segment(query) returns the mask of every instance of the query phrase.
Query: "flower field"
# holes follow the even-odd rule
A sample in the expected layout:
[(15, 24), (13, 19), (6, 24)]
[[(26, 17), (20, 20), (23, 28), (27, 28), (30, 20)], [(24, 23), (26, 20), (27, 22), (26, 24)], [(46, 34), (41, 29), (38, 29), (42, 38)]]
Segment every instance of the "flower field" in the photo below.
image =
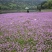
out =
[(0, 52), (52, 52), (52, 12), (34, 12), (30, 13), (14, 13), (0, 14)]

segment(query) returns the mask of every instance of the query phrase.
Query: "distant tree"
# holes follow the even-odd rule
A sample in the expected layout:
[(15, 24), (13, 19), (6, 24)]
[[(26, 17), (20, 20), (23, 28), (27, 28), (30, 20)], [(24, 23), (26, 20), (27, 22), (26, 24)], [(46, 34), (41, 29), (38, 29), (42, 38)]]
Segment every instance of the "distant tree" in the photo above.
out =
[(43, 9), (52, 9), (52, 0), (48, 0), (41, 3), (42, 6), (40, 7)]
[(41, 11), (41, 5), (38, 5), (37, 8), (39, 11), (40, 13)]
[(0, 9), (1, 11), (1, 7), (0, 5)]
[(29, 13), (29, 9), (27, 9), (27, 13)]
[(1, 5), (0, 7), (0, 15), (1, 13)]
[(52, 0), (48, 0), (47, 4), (48, 2), (48, 8), (51, 9), (52, 7)]
[[(45, 9), (44, 4), (48, 2), (47, 1), (43, 1), (41, 4), (41, 9)], [(45, 6), (46, 6), (46, 5), (45, 4)]]

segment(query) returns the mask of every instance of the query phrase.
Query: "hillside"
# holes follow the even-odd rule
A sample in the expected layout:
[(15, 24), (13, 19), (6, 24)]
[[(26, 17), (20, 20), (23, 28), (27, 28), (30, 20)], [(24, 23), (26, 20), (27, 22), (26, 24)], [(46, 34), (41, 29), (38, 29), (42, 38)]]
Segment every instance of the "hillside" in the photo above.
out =
[(0, 0), (0, 9), (4, 10), (8, 10), (15, 9), (16, 10), (17, 9), (22, 10), (20, 9), (25, 9), (25, 7), (34, 8), (36, 8), (36, 6), (44, 1), (47, 1), (45, 0)]
[(45, 0), (0, 0), (0, 3), (12, 3), (10, 2), (15, 3), (19, 3), (17, 4), (21, 3), (20, 4), (26, 3), (24, 4), (29, 4), (34, 5), (35, 4), (36, 5), (44, 1), (47, 1)]

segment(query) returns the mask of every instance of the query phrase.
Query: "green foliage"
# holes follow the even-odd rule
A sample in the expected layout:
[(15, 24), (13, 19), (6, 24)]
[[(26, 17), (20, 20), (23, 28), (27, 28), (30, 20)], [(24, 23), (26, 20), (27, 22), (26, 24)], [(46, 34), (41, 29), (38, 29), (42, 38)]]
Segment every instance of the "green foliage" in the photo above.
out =
[(45, 52), (52, 52), (52, 48), (46, 48)]
[[(15, 1), (13, 2), (13, 1), (10, 1), (8, 2), (8, 1), (5, 2), (4, 0), (3, 2), (0, 2), (0, 10), (24, 10), (26, 6), (33, 10), (35, 9), (35, 6), (36, 6), (35, 3), (33, 2), (33, 6), (32, 3), (29, 4), (28, 2), (27, 3), (25, 2), (24, 4), (22, 1), (20, 2), (19, 1)], [(52, 9), (52, 0), (43, 1), (42, 3), (41, 2), (39, 3), (41, 5), (41, 7), (39, 7), (39, 12), (41, 9)], [(38, 3), (37, 4), (39, 6)], [(40, 3), (41, 3), (41, 4)], [(36, 8), (37, 8), (37, 7)]]
[(37, 9), (41, 12), (41, 5), (40, 5), (36, 7), (38, 8)]
[(9, 42), (12, 40), (8, 37), (6, 37), (6, 40)]
[(34, 45), (34, 47), (37, 43), (37, 41), (35, 41), (31, 38), (27, 41), (30, 45)]
[(1, 11), (1, 7), (0, 5), (0, 9)]
[(40, 8), (45, 9), (52, 9), (52, 0), (47, 0), (49, 1), (45, 1), (41, 3), (42, 7)]
[(18, 52), (16, 50), (12, 50), (11, 52)]
[(22, 39), (18, 39), (17, 41), (22, 47), (25, 43), (25, 40), (21, 38)]
[(9, 10), (20, 9), (20, 6), (14, 3), (6, 3), (4, 4), (0, 4), (0, 10)]
[(20, 10), (24, 10), (26, 6), (27, 7), (28, 7), (33, 10), (36, 8), (35, 6), (40, 3), (42, 2), (40, 1), (36, 0), (38, 1), (34, 0), (33, 1), (31, 0), (26, 1), (26, 0), (25, 1), (23, 0), (18, 1), (20, 0), (2, 0), (1, 2), (0, 0), (1, 9), (4, 10), (17, 10), (15, 9)]
[(2, 35), (3, 34), (0, 30), (0, 35)]

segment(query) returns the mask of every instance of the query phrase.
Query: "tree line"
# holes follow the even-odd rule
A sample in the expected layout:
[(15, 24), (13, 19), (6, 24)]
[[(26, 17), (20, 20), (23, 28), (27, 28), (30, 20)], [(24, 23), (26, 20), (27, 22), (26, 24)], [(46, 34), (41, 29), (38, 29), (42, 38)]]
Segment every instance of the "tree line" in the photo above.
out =
[(0, 4), (0, 10), (11, 10), (14, 9), (12, 10), (16, 9), (20, 9), (22, 7), (14, 3), (6, 3), (4, 4)]
[(49, 1), (45, 1), (41, 3), (41, 8), (44, 9), (52, 9), (52, 0), (47, 0)]
[[(26, 5), (25, 7), (25, 3), (24, 5), (13, 3), (0, 3), (0, 10), (12, 10), (16, 9), (14, 10), (19, 9), (20, 10), (21, 9), (25, 9)], [(37, 8), (41, 9), (39, 8), (44, 9), (52, 9), (52, 0), (48, 0), (41, 3), (42, 4), (37, 5), (38, 7)]]

